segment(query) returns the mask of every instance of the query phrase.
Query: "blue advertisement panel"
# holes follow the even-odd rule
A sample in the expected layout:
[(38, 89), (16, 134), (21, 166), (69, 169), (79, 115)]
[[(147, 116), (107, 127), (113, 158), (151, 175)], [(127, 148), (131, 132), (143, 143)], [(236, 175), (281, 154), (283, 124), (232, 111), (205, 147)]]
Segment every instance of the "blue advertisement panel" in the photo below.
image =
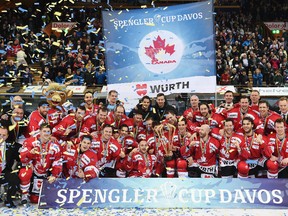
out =
[(70, 180), (61, 179), (51, 185), (45, 180), (43, 184), (39, 204), (39, 208), (45, 209), (48, 208), (79, 208), (84, 207), (107, 208), (231, 208), (274, 208), (279, 209), (288, 207), (288, 187), (287, 180), (283, 179), (202, 179), (181, 179), (153, 178), (149, 179), (137, 178), (116, 179), (103, 178), (101, 179), (93, 179), (87, 183), (79, 179), (68, 179)]
[[(166, 93), (187, 92), (193, 91), (200, 92), (215, 92), (216, 81), (215, 74), (215, 51), (213, 15), (213, 5), (212, 1), (205, 1), (195, 3), (172, 6), (161, 8), (140, 9), (116, 11), (102, 11), (103, 18), (106, 55), (106, 64), (108, 72), (108, 89), (114, 88), (124, 93), (130, 92), (134, 96), (141, 96), (159, 91)], [(119, 89), (124, 83), (127, 83), (123, 89)], [(165, 86), (160, 86), (158, 91), (157, 89), (159, 84)]]

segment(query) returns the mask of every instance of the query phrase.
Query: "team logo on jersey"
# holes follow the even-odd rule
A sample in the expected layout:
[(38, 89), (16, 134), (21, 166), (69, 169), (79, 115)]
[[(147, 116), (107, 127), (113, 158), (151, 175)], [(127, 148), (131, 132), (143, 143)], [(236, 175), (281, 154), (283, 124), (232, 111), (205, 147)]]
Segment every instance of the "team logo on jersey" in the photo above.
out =
[(168, 73), (174, 70), (179, 64), (181, 60), (183, 53), (184, 47), (182, 41), (173, 33), (169, 31), (163, 30), (155, 31), (148, 34), (141, 40), (138, 51), (138, 54), (141, 61), (146, 68), (153, 73), (162, 74)]

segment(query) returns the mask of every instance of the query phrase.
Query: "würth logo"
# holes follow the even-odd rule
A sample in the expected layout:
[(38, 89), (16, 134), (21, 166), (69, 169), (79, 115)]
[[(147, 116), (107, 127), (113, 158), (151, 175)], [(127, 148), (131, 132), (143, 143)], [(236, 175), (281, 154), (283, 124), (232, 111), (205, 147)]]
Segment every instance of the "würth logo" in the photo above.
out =
[(162, 30), (158, 30), (160, 31), (155, 31), (150, 33), (143, 38), (140, 43), (139, 46), (138, 54), (141, 61), (146, 68), (153, 73), (162, 74), (168, 73), (174, 70), (179, 64), (181, 60), (183, 53), (184, 47), (182, 42), (173, 32)]
[(136, 84), (136, 93), (140, 96), (145, 96), (147, 93), (147, 84)]

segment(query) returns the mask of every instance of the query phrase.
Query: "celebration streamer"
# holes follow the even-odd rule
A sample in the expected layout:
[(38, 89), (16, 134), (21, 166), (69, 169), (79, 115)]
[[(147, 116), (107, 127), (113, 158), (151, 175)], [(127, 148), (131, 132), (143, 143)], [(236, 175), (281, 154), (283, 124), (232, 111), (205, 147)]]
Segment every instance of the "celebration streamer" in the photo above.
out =
[(110, 8), (111, 11), (113, 11), (113, 8), (110, 4), (110, 0), (107, 0), (107, 4)]

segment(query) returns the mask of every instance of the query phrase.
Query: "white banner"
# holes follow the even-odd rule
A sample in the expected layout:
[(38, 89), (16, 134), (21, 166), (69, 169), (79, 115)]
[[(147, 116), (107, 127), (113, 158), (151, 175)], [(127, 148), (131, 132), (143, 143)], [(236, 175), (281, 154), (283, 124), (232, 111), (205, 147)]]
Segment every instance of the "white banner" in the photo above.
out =
[(52, 22), (52, 30), (63, 30), (67, 29), (69, 30), (73, 28), (77, 23), (75, 22)]
[(265, 25), (271, 30), (287, 30), (288, 28), (287, 23), (285, 22), (264, 22)]
[(217, 86), (217, 88), (216, 92), (222, 94), (223, 94), (227, 91), (229, 91), (227, 90), (234, 92), (232, 93), (236, 93), (236, 91), (235, 87), (231, 85), (226, 85), (228, 86)]
[(159, 93), (164, 93), (165, 95), (169, 95), (173, 93), (210, 93), (216, 91), (215, 86), (215, 77), (213, 76), (204, 77), (202, 76), (200, 77), (196, 76), (194, 77), (184, 78), (169, 80), (152, 81), (146, 82), (134, 82), (122, 84), (110, 84), (108, 91), (113, 90), (118, 91), (120, 100), (128, 100), (136, 98), (140, 98), (146, 95), (150, 97), (155, 97)]
[(288, 88), (284, 87), (253, 87), (253, 90), (257, 90), (259, 91), (261, 96), (287, 96), (288, 94)]
[[(41, 86), (29, 86), (24, 90), (24, 94), (25, 93), (42, 94), (42, 90), (48, 86), (43, 86), (43, 88)], [(67, 86), (67, 90), (72, 90), (73, 92), (73, 94), (83, 94), (86, 89), (86, 86)]]

